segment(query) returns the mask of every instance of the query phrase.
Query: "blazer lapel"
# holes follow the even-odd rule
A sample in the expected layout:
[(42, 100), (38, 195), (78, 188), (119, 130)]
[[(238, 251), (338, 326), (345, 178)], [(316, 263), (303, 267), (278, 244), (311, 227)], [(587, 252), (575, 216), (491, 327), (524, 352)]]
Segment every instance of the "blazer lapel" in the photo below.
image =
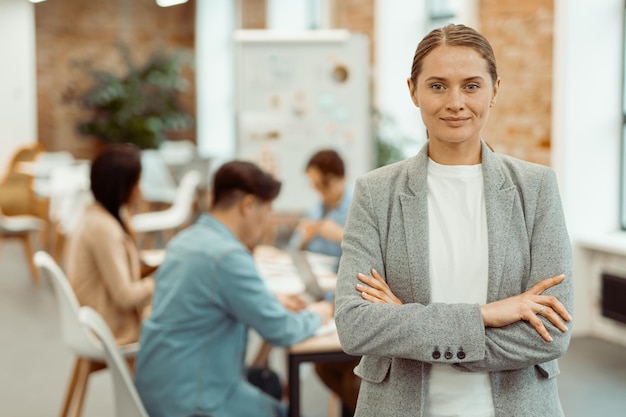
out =
[(513, 183), (505, 176), (497, 158), (487, 147), (483, 142), (482, 147), (482, 159), (484, 183), (484, 189), (488, 235), (488, 241), (489, 253), (487, 303), (498, 299), (498, 289), (500, 285), (507, 248), (507, 242), (511, 220), (513, 203), (516, 189)]
[(402, 223), (404, 227), (406, 255), (409, 263), (411, 281), (412, 297), (415, 302), (427, 305), (430, 301), (429, 256), (428, 245), (429, 241), (427, 199), (428, 194), (427, 179), (428, 148), (427, 143), (418, 154), (411, 161), (411, 165), (408, 170), (407, 187), (407, 193), (400, 194), (400, 201), (403, 219)]

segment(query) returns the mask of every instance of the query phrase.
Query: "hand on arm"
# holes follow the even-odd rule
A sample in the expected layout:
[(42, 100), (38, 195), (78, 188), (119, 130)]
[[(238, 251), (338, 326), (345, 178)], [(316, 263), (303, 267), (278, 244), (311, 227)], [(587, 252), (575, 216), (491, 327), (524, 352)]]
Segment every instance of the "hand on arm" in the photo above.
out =
[(559, 275), (541, 281), (522, 294), (480, 306), (485, 327), (503, 327), (521, 320), (528, 321), (542, 338), (548, 342), (553, 341), (543, 322), (537, 315), (542, 315), (564, 333), (568, 330), (563, 321), (571, 322), (571, 316), (561, 302), (555, 296), (541, 295), (545, 290), (559, 284), (565, 280), (565, 275)]
[(327, 219), (323, 219), (318, 223), (317, 230), (317, 235), (326, 240), (335, 242), (340, 243), (343, 237), (343, 227), (337, 223), (331, 220)]
[(279, 302), (288, 310), (292, 312), (296, 312), (301, 310), (306, 307), (306, 303), (304, 299), (300, 295), (294, 294), (284, 294), (280, 293), (275, 295)]
[(356, 286), (356, 290), (360, 292), (362, 298), (373, 303), (378, 303), (399, 305), (403, 304), (393, 293), (384, 279), (375, 269), (371, 269), (372, 276), (368, 276), (360, 273), (357, 275), (358, 279), (366, 285), (358, 284)]
[(321, 302), (316, 302), (309, 305), (306, 309), (319, 315), (322, 319), (323, 325), (330, 321), (333, 317), (334, 313), (334, 307), (332, 302), (326, 301), (319, 301)]
[(318, 222), (310, 219), (300, 220), (296, 230), (300, 233), (300, 240), (298, 244), (300, 249), (305, 249), (305, 248), (311, 240), (313, 240), (318, 233)]

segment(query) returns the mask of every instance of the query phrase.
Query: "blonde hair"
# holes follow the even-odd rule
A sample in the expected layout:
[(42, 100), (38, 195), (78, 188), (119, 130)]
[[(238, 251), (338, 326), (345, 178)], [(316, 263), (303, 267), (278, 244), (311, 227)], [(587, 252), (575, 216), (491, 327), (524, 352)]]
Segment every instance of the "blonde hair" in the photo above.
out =
[(443, 45), (468, 47), (473, 49), (479, 53), (487, 62), (487, 69), (491, 77), (494, 85), (498, 79), (495, 56), (492, 47), (486, 38), (474, 29), (461, 24), (449, 24), (447, 26), (433, 30), (423, 38), (416, 48), (413, 61), (410, 78), (415, 85), (417, 83), (417, 79), (422, 69), (422, 63), (426, 56), (436, 48)]

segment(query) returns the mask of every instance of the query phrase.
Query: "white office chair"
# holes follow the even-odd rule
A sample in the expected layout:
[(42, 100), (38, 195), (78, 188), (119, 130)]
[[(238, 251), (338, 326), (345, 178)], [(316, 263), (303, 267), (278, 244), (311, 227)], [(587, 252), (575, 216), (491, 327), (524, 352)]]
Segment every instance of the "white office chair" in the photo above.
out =
[(143, 150), (141, 153), (142, 174), (140, 180), (140, 187), (143, 199), (150, 204), (162, 203), (171, 204), (175, 201), (177, 192), (177, 185), (175, 180), (161, 154), (158, 150)]
[(61, 259), (66, 239), (74, 230), (87, 206), (94, 200), (90, 187), (90, 165), (85, 163), (54, 167), (50, 176), (48, 216), (52, 241), (50, 252), (57, 261)]
[(81, 307), (79, 314), (79, 318), (85, 329), (93, 332), (101, 341), (105, 355), (108, 367), (111, 372), (115, 405), (115, 415), (118, 417), (149, 417), (137, 392), (128, 366), (120, 349), (116, 343), (108, 325), (96, 311), (89, 307)]
[(177, 190), (176, 197), (171, 207), (164, 210), (136, 214), (131, 219), (131, 226), (136, 233), (144, 233), (157, 232), (176, 229), (182, 227), (191, 217), (197, 188), (201, 178), (199, 172), (194, 170), (186, 172), (182, 179)]
[(60, 166), (65, 166), (72, 165), (75, 161), (75, 159), (71, 153), (67, 151), (58, 151), (54, 152), (41, 152), (33, 163), (33, 170), (32, 174), (34, 178), (33, 187), (35, 193), (38, 197), (49, 198), (51, 176), (54, 169)]
[(5, 216), (0, 208), (0, 246), (3, 238), (18, 238), (22, 242), (32, 280), (36, 284), (40, 283), (39, 273), (33, 261), (33, 250), (31, 238), (31, 234), (35, 232), (40, 232), (45, 226), (45, 222), (41, 219), (35, 216), (27, 215)]
[[(61, 413), (61, 417), (67, 416), (73, 405), (73, 412), (72, 416), (76, 417), (80, 416), (89, 377), (92, 373), (106, 367), (106, 356), (101, 343), (82, 325), (79, 319), (80, 305), (70, 284), (65, 274), (52, 257), (44, 251), (37, 251), (34, 256), (34, 262), (42, 271), (46, 271), (52, 281), (59, 307), (59, 314), (61, 323), (62, 337), (65, 344), (76, 356), (74, 368)], [(119, 347), (125, 357), (134, 357), (138, 350), (138, 342)]]
[(165, 140), (160, 145), (158, 150), (165, 164), (169, 166), (186, 166), (196, 157), (197, 153), (196, 145), (191, 140)]

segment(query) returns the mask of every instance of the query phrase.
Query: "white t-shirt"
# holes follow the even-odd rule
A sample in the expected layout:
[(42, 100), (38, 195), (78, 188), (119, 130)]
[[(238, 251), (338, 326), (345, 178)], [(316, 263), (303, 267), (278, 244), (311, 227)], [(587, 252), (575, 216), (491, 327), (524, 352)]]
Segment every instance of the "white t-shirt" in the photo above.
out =
[[(428, 201), (431, 303), (485, 303), (488, 283), (488, 239), (482, 170), (481, 165), (441, 165), (429, 159), (428, 166)], [(446, 364), (433, 364), (430, 376), (424, 417), (494, 417), (492, 392), (488, 373), (461, 372)], [(447, 347), (441, 346), (442, 355)], [(451, 346), (454, 354), (457, 346)]]

